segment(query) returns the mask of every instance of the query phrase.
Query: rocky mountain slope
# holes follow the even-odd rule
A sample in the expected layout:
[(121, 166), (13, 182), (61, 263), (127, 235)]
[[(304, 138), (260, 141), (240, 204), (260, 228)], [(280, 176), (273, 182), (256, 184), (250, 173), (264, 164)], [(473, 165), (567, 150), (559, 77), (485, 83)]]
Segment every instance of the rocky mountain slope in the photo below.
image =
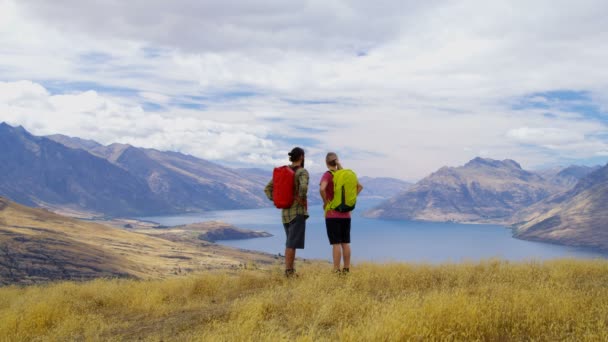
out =
[(83, 150), (70, 148), (47, 138), (33, 136), (21, 127), (12, 127), (2, 123), (0, 127), (0, 194), (20, 203), (32, 206), (41, 206), (52, 205), (79, 208), (83, 210), (120, 215), (131, 215), (145, 213), (160, 213), (170, 211), (171, 207), (154, 196), (145, 181), (106, 160), (93, 155)]
[(138, 177), (145, 180), (152, 192), (159, 198), (170, 203), (178, 211), (182, 212), (186, 211), (249, 208), (256, 208), (268, 205), (263, 193), (264, 182), (256, 175), (252, 176), (242, 173), (235, 169), (230, 169), (202, 159), (176, 152), (139, 148), (124, 144), (113, 144), (106, 146), (87, 140), (59, 135), (50, 137), (66, 145), (86, 150), (92, 154), (105, 159)]
[(111, 216), (155, 215), (217, 209), (258, 208), (269, 205), (263, 193), (264, 183), (257, 178), (244, 177), (238, 172), (201, 159), (179, 153), (137, 148), (129, 145), (115, 144), (104, 146), (92, 141), (58, 135), (47, 137), (33, 136), (21, 127), (14, 127), (1, 123), (0, 131), (0, 194), (22, 204), (59, 209), (67, 209)]
[(517, 211), (564, 189), (564, 187), (553, 183), (534, 173), (522, 169), (519, 164), (511, 160), (500, 161), (491, 159), (475, 158), (462, 167), (444, 167), (412, 186), (407, 190), (384, 202), (367, 213), (369, 217), (414, 220), (471, 222), (487, 222), (500, 223), (507, 222), (512, 215)]
[(608, 251), (608, 164), (582, 178), (573, 189), (554, 195), (518, 213), (513, 221), (522, 221), (515, 225), (514, 236), (525, 239), (546, 241), (569, 245), (591, 247)]

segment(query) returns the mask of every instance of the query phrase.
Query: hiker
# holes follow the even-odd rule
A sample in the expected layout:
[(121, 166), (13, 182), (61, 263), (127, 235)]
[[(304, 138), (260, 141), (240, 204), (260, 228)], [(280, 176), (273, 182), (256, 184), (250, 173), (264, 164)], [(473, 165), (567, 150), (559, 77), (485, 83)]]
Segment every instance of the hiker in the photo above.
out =
[(274, 202), (276, 207), (282, 209), (282, 221), (286, 235), (285, 262), (285, 276), (290, 277), (295, 275), (294, 260), (295, 262), (296, 249), (304, 249), (305, 243), (305, 235), (306, 221), (309, 216), (307, 209), (307, 195), (309, 179), (309, 175), (307, 171), (304, 167), (305, 161), (305, 153), (303, 149), (299, 147), (295, 147), (288, 154), (291, 165), (275, 168), (272, 178), (264, 190), (267, 197)]
[[(355, 208), (353, 203), (352, 208), (341, 209), (343, 208), (332, 207), (334, 199), (334, 173), (339, 170), (344, 170), (339, 161), (337, 154), (333, 152), (329, 152), (326, 157), (326, 165), (328, 170), (322, 177), (320, 183), (320, 194), (323, 201), (323, 207), (325, 210), (325, 219), (327, 235), (332, 248), (333, 264), (334, 272), (339, 273), (349, 273), (350, 269), (351, 249), (350, 245), (351, 217), (350, 211)], [(354, 177), (353, 184), (353, 188), (357, 195), (362, 191), (363, 187), (356, 179), (356, 176), (351, 172)], [(340, 268), (342, 259), (344, 265), (342, 271)]]

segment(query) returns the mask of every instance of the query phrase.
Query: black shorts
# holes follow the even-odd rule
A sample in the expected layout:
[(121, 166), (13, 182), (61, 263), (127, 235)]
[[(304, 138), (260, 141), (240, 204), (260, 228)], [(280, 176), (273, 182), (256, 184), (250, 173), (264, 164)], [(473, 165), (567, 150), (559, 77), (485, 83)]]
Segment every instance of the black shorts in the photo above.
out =
[(327, 218), (325, 219), (328, 238), (331, 245), (345, 243), (350, 243), (351, 219), (349, 218)]
[(284, 227), (286, 235), (286, 248), (300, 249), (304, 249), (305, 243), (305, 235), (306, 221), (307, 217), (303, 215), (297, 215), (296, 218), (289, 223), (285, 223)]

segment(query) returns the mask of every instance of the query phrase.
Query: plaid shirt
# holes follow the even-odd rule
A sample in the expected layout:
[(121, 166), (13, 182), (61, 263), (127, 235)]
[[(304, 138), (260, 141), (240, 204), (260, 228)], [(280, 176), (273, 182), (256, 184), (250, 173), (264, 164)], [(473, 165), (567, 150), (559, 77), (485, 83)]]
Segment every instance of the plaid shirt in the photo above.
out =
[[(297, 198), (301, 199), (301, 201), (296, 200), (290, 208), (282, 209), (282, 220), (283, 224), (292, 222), (296, 217), (298, 215), (303, 215), (307, 217), (309, 216), (307, 210), (307, 195), (309, 180), (309, 174), (305, 168), (298, 168), (295, 173), (296, 183), (295, 181), (296, 186), (295, 193)], [(272, 201), (273, 199), (272, 195), (273, 191), (273, 180), (271, 179), (264, 190), (267, 197)]]

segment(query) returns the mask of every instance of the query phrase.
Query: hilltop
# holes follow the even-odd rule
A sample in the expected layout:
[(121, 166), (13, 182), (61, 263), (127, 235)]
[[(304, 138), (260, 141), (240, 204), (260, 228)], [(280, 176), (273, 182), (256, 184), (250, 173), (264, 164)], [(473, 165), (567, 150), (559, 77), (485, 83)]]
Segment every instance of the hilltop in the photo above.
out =
[[(212, 269), (229, 268), (253, 262), (268, 265), (275, 263), (274, 257), (262, 253), (246, 252), (214, 244), (204, 240), (204, 231), (194, 232), (195, 236), (189, 240), (174, 240), (116, 228), (96, 223), (82, 221), (58, 215), (42, 209), (34, 209), (19, 205), (0, 197), (0, 284), (28, 284), (67, 279), (83, 280), (101, 277), (117, 277), (149, 279), (166, 277), (173, 274)], [(169, 235), (171, 229), (158, 231)], [(207, 225), (206, 232), (212, 232), (211, 226)]]
[(41, 286), (0, 288), (0, 336), (8, 340), (137, 340), (164, 341), (403, 341), (407, 340), (506, 341), (604, 341), (608, 339), (608, 262), (601, 260), (589, 261), (561, 260), (563, 261), (512, 263), (497, 261), (429, 266), (414, 264), (356, 265), (350, 275), (341, 277), (331, 274), (329, 265), (304, 263), (298, 279), (284, 279), (279, 269), (264, 271), (217, 271), (153, 281), (115, 280), (97, 280), (85, 283), (64, 282)]

